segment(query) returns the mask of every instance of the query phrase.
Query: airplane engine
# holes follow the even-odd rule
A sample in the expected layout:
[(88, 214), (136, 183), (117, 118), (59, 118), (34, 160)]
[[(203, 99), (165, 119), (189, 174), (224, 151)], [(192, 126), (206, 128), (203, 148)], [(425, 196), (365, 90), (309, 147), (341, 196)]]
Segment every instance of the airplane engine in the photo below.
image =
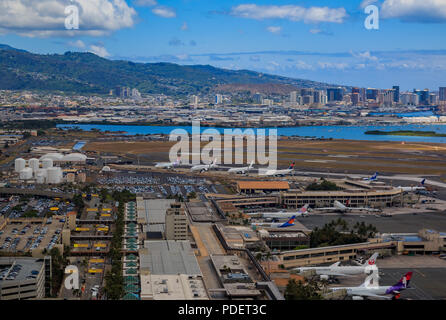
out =
[(320, 279), (323, 280), (329, 280), (329, 276), (327, 275), (320, 275)]
[(360, 296), (352, 296), (352, 300), (364, 300), (364, 298)]

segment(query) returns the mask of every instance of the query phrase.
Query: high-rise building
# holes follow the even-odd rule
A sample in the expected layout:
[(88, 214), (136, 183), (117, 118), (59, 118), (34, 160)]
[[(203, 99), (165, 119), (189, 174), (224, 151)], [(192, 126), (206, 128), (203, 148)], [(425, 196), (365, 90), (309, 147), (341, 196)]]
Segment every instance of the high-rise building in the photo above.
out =
[(339, 88), (328, 88), (327, 91), (328, 102), (330, 102), (343, 101), (344, 89), (341, 87), (337, 87)]
[(440, 87), (439, 90), (439, 100), (442, 101), (446, 101), (446, 87)]
[(394, 93), (393, 102), (398, 103), (400, 102), (400, 87), (398, 86), (393, 86)]
[(305, 105), (312, 105), (314, 102), (314, 96), (312, 95), (306, 95), (302, 96), (302, 104)]
[(192, 95), (190, 99), (190, 104), (196, 107), (198, 104), (198, 97), (196, 95)]
[(313, 100), (315, 104), (322, 104), (322, 95), (323, 95), (322, 91), (316, 90), (315, 90), (313, 94)]
[(223, 102), (223, 96), (220, 94), (216, 94), (215, 99), (215, 103), (218, 104), (222, 104)]
[(373, 100), (377, 101), (379, 96), (379, 89), (371, 88), (367, 88), (366, 91), (366, 99), (369, 100)]
[(187, 219), (184, 208), (181, 203), (173, 203), (169, 209), (167, 209), (165, 219), (165, 236), (166, 240), (187, 240), (188, 236), (187, 225), (188, 227)]
[(419, 104), (422, 105), (429, 105), (429, 97), (430, 93), (428, 89), (420, 90), (414, 89), (413, 92), (419, 96)]
[(352, 93), (351, 98), (352, 105), (355, 106), (359, 105), (360, 101), (360, 94), (356, 92), (354, 93)]
[(419, 104), (419, 95), (410, 92), (406, 92), (401, 94), (401, 103), (404, 105), (410, 105), (415, 106)]
[(393, 105), (394, 101), (394, 96), (395, 92), (394, 89), (390, 89), (386, 90), (383, 90), (379, 95), (379, 102), (383, 104), (384, 106), (389, 107)]
[(438, 96), (436, 94), (432, 93), (430, 93), (429, 98), (429, 104), (432, 105), (437, 105), (439, 101)]
[(293, 91), (291, 92), (290, 93), (290, 102), (292, 105), (296, 105), (297, 103), (297, 91)]
[(256, 92), (253, 96), (253, 99), (255, 104), (262, 104), (262, 98), (263, 100), (262, 94), (261, 94), (257, 92), (257, 94)]

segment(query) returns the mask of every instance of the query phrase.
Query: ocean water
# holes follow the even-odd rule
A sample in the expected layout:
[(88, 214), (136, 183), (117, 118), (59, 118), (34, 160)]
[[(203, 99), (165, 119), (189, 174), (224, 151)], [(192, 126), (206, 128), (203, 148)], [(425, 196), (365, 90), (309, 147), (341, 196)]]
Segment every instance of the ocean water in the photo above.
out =
[[(311, 126), (291, 127), (269, 128), (260, 128), (266, 130), (266, 135), (270, 135), (270, 129), (277, 129), (277, 134), (283, 136), (294, 136), (324, 138), (342, 139), (351, 140), (384, 141), (424, 142), (446, 143), (446, 137), (387, 136), (373, 135), (366, 135), (365, 131), (375, 130), (388, 131), (405, 130), (434, 131), (438, 133), (446, 133), (446, 125), (428, 125), (408, 124), (406, 125), (378, 126)], [(94, 129), (102, 131), (117, 132), (124, 132), (128, 135), (132, 135), (139, 134), (143, 135), (150, 134), (169, 134), (175, 129), (182, 129), (189, 133), (193, 132), (191, 126), (155, 126), (133, 125), (111, 125), (89, 124), (60, 124), (56, 127), (63, 129), (68, 129), (77, 128), (87, 131)], [(213, 127), (200, 127), (202, 133), (208, 129), (214, 129), (222, 133), (229, 128)], [(258, 129), (254, 128), (256, 134)], [(239, 129), (245, 130), (244, 127)]]

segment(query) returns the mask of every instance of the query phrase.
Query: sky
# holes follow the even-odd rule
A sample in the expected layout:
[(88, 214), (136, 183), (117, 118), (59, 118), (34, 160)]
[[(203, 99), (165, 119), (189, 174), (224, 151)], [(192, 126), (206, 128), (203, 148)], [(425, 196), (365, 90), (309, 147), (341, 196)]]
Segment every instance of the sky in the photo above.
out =
[[(0, 43), (42, 54), (63, 53), (67, 51), (92, 52), (108, 59), (120, 59), (138, 62), (171, 62), (185, 65), (196, 64), (206, 64), (229, 69), (245, 69), (303, 79), (353, 86), (384, 88), (400, 85), (402, 90), (423, 89), (437, 90), (446, 83), (446, 0), (304, 0), (300, 1), (282, 0), (34, 0), (0, 0)], [(365, 9), (371, 5), (375, 6), (379, 15), (379, 29), (367, 29), (364, 24), (368, 16)], [(79, 19), (78, 29), (66, 29), (73, 26), (74, 6), (77, 10)]]

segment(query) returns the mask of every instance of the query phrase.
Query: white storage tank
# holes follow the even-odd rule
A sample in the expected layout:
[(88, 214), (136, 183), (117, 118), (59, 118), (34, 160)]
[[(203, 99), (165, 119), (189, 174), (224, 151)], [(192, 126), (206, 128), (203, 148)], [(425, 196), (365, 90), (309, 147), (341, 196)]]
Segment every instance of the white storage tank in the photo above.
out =
[(43, 175), (37, 175), (36, 178), (36, 183), (39, 184), (44, 184), (45, 182), (45, 176)]
[(40, 164), (39, 160), (34, 158), (33, 158), (28, 161), (29, 168), (30, 167), (32, 169), (34, 174), (36, 174), (39, 168)]
[(53, 167), (47, 169), (47, 183), (52, 184), (60, 184), (62, 181), (62, 172), (60, 167)]
[(45, 182), (47, 178), (47, 170), (45, 169), (38, 169), (35, 174), (37, 184), (41, 184), (45, 183)]
[(65, 155), (61, 160), (61, 161), (66, 162), (77, 162), (82, 163), (86, 161), (87, 158), (88, 157), (80, 153), (72, 153)]
[(15, 161), (15, 172), (20, 173), (26, 166), (26, 161), (22, 158), (17, 158)]
[(75, 181), (75, 174), (73, 173), (68, 173), (66, 177), (66, 181), (69, 183), (74, 183)]
[(61, 153), (50, 153), (46, 154), (39, 159), (42, 160), (42, 161), (47, 158), (49, 158), (53, 160), (54, 161), (58, 161), (62, 160), (63, 156)]
[(45, 170), (46, 169), (53, 167), (53, 160), (50, 158), (46, 158), (42, 160), (42, 166)]
[(28, 167), (23, 169), (22, 169), (19, 174), (19, 178), (22, 180), (28, 180), (32, 179), (33, 173), (32, 169)]

